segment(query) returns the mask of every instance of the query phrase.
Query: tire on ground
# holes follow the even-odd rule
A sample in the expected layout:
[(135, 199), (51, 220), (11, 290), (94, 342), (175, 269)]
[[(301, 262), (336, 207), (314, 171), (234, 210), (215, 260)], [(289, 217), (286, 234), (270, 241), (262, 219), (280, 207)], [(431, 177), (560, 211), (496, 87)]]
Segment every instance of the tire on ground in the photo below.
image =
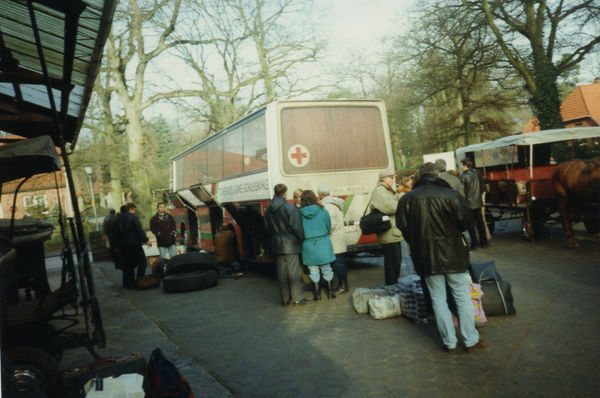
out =
[(163, 291), (166, 293), (174, 293), (191, 291), (209, 288), (217, 285), (218, 281), (218, 273), (214, 270), (206, 270), (202, 271), (198, 271), (187, 273), (166, 276), (162, 281)]
[(33, 389), (38, 389), (46, 394), (48, 398), (59, 398), (60, 396), (58, 389), (58, 365), (55, 359), (45, 351), (34, 347), (16, 347), (7, 350), (6, 355), (12, 361), (13, 367), (13, 376), (15, 381), (22, 391), (30, 391)]
[(210, 253), (200, 252), (190, 252), (175, 256), (167, 261), (165, 275), (173, 275), (205, 270), (218, 270), (218, 263), (216, 257)]

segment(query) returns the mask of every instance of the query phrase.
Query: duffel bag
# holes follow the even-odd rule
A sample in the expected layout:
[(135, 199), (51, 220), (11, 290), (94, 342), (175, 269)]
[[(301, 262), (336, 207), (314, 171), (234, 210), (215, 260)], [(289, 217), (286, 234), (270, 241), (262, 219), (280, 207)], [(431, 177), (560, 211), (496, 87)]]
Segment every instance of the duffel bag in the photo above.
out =
[(483, 292), (482, 305), (486, 316), (501, 315), (512, 315), (516, 314), (510, 283), (502, 280), (498, 274), (488, 271), (484, 271), (480, 276), (479, 283)]
[(199, 271), (174, 275), (170, 275), (162, 279), (163, 292), (168, 293), (172, 293), (185, 292), (209, 288), (217, 285), (218, 281), (218, 275), (217, 271), (211, 270), (206, 270), (204, 271)]
[(352, 298), (352, 303), (355, 310), (358, 314), (367, 314), (369, 311), (368, 307), (368, 303), (369, 299), (376, 297), (385, 297), (389, 295), (387, 290), (383, 288), (356, 288), (353, 293)]
[[(476, 282), (480, 280), (489, 280), (493, 280), (493, 274), (500, 276), (497, 271), (494, 260), (490, 260), (490, 261), (478, 263), (470, 263), (469, 270), (470, 275), (472, 279), (472, 281)], [(487, 271), (485, 276), (482, 279), (481, 276), (484, 271)]]
[(384, 214), (377, 209), (373, 209), (370, 213), (361, 217), (359, 224), (361, 230), (363, 234), (368, 235), (366, 234), (380, 233), (384, 232), (388, 230), (392, 227), (390, 217)]
[(212, 254), (204, 252), (189, 252), (179, 255), (177, 255), (167, 261), (166, 266), (164, 269), (164, 276), (207, 270), (218, 270), (218, 263), (216, 257)]
[(374, 319), (385, 319), (402, 315), (400, 303), (400, 296), (401, 295), (397, 294), (393, 296), (379, 297), (375, 297), (368, 300), (369, 314)]

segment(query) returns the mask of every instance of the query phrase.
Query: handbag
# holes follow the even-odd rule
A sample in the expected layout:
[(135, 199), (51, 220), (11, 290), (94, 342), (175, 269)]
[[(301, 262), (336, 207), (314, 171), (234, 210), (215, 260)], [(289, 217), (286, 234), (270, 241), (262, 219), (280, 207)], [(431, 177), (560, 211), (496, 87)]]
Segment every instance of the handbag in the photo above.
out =
[[(372, 209), (374, 210), (368, 214), (361, 217), (359, 225), (363, 234), (368, 235), (366, 234), (381, 233), (386, 231), (391, 228), (391, 221), (388, 216), (387, 216), (376, 209)], [(384, 219), (385, 216), (388, 219)]]
[(480, 274), (478, 282), (481, 286), (481, 289), (483, 293), (482, 302), (483, 310), (487, 316), (498, 315), (512, 315), (516, 314), (510, 283), (502, 280), (499, 274), (493, 272), (487, 269)]
[(392, 228), (390, 217), (386, 215), (374, 207), (369, 214), (366, 214), (370, 206), (373, 197), (371, 197), (361, 218), (359, 224), (361, 230), (364, 235), (372, 234), (376, 234), (384, 232)]

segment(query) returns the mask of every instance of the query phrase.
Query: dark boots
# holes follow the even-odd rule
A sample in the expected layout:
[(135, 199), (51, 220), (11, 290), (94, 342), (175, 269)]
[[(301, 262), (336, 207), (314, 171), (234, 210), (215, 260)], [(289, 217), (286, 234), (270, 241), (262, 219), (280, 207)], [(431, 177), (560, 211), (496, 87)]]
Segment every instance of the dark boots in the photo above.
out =
[(333, 290), (333, 288), (332, 281), (328, 281), (327, 284), (327, 295), (328, 299), (332, 299), (336, 298), (336, 296)]
[(339, 286), (337, 290), (335, 292), (336, 295), (342, 294), (348, 292), (349, 288), (348, 287), (347, 279), (345, 277), (344, 279), (340, 278), (339, 281)]
[(320, 301), (321, 299), (321, 289), (319, 283), (314, 283), (314, 282), (312, 283), (313, 299), (315, 301)]

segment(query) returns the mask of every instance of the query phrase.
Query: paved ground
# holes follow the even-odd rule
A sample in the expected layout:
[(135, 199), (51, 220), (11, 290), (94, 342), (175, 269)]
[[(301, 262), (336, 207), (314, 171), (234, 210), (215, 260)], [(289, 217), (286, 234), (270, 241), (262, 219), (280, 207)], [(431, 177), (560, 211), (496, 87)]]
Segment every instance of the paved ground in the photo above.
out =
[[(494, 260), (504, 279), (512, 283), (517, 316), (492, 316), (480, 335), (489, 342), (489, 348), (482, 352), (449, 356), (444, 352), (435, 325), (417, 326), (404, 317), (374, 321), (367, 315), (357, 315), (350, 305), (350, 294), (302, 307), (283, 307), (278, 304), (277, 281), (269, 276), (252, 273), (238, 279), (221, 279), (218, 286), (207, 290), (168, 295), (157, 289), (146, 291), (123, 290), (119, 287), (120, 275), (108, 262), (95, 263), (96, 282), (109, 346), (98, 352), (102, 355), (122, 355), (132, 352), (141, 352), (147, 355), (158, 345), (174, 361), (191, 384), (197, 397), (455, 397), (473, 396), (510, 397), (593, 397), (600, 391), (600, 236), (580, 237), (580, 250), (566, 250), (561, 232), (556, 230), (536, 245), (521, 239), (514, 223), (498, 227), (489, 249), (473, 252), (472, 261)], [(380, 258), (353, 264), (349, 274), (350, 288), (377, 286), (384, 282)], [(90, 361), (89, 354), (78, 350), (66, 352), (61, 365), (65, 368)]]

